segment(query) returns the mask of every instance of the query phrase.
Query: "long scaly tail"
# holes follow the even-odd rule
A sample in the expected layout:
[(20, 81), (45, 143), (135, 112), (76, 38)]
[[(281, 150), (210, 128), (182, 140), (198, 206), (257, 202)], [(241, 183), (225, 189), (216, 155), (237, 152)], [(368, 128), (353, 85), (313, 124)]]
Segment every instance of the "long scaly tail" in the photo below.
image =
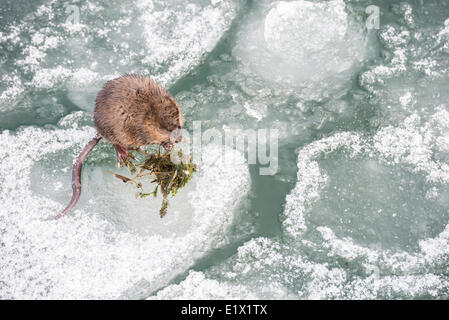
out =
[(71, 210), (75, 206), (78, 201), (80, 197), (81, 191), (81, 174), (83, 163), (91, 151), (102, 138), (98, 135), (92, 139), (84, 148), (77, 158), (72, 171), (72, 187), (73, 193), (72, 198), (70, 202), (66, 208), (56, 217), (56, 220), (60, 218)]

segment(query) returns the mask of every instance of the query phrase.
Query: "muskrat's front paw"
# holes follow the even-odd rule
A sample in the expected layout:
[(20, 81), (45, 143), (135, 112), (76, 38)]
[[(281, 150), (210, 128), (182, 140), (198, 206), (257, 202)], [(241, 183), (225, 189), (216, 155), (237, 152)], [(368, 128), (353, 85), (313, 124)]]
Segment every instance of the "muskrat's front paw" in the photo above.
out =
[(117, 159), (117, 167), (119, 168), (125, 164), (126, 158), (125, 158), (118, 156)]
[(119, 167), (121, 167), (127, 160), (130, 155), (133, 159), (135, 159), (129, 152), (127, 148), (115, 144), (114, 147), (116, 151), (117, 155), (118, 168)]
[(162, 148), (163, 146), (165, 150), (168, 151), (172, 150), (173, 146), (173, 144), (169, 142), (163, 142), (162, 144), (161, 142)]

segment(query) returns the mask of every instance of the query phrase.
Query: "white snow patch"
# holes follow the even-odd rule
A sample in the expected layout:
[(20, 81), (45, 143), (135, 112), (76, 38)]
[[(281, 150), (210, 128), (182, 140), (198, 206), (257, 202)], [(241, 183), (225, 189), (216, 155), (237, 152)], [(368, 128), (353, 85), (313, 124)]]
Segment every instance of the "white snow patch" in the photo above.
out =
[[(97, 146), (100, 150), (93, 153), (84, 168), (84, 190), (81, 201), (73, 212), (61, 219), (54, 220), (55, 215), (62, 210), (70, 195), (66, 194), (64, 203), (53, 200), (58, 194), (50, 184), (50, 191), (43, 196), (49, 186), (40, 184), (49, 180), (64, 181), (66, 188), (70, 183), (69, 174), (73, 159), (82, 147), (94, 134), (93, 128), (47, 130), (30, 127), (12, 133), (6, 130), (0, 134), (0, 231), (2, 235), (0, 243), (2, 283), (0, 293), (1, 299), (90, 299), (107, 299), (140, 297), (166, 284), (172, 277), (186, 269), (209, 249), (224, 242), (223, 235), (233, 220), (233, 211), (249, 189), (249, 172), (243, 155), (231, 149), (226, 149), (226, 154), (232, 154), (237, 161), (232, 163), (220, 161), (222, 149), (210, 144), (204, 151), (202, 168), (196, 175), (195, 186), (186, 191), (186, 202), (178, 203), (176, 197), (172, 199), (166, 222), (166, 230), (158, 230), (154, 226), (151, 233), (144, 234), (135, 231), (119, 220), (128, 217), (131, 221), (136, 213), (131, 210), (122, 212), (123, 217), (114, 218), (114, 212), (121, 211), (121, 207), (113, 209), (113, 204), (127, 199), (123, 194), (128, 192), (122, 185), (97, 185), (103, 181), (111, 181), (102, 177), (109, 176), (95, 161), (108, 156), (102, 150), (103, 146)], [(192, 218), (187, 226), (184, 219), (175, 220), (177, 211)], [(42, 180), (30, 179), (35, 174), (42, 175)], [(92, 195), (92, 190), (102, 195), (89, 200)], [(140, 202), (141, 210), (154, 200), (148, 202)], [(147, 209), (146, 216), (159, 214)], [(68, 161), (67, 166), (60, 164)], [(99, 208), (96, 203), (104, 204)]]

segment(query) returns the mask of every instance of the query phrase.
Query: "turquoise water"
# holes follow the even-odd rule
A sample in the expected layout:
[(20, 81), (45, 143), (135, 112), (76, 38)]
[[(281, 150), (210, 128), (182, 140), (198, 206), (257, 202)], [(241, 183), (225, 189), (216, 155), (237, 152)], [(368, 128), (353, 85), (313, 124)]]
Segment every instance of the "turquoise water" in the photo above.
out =
[[(447, 299), (449, 295), (449, 112), (448, 108), (449, 52), (449, 4), (444, 1), (253, 1), (235, 0), (157, 1), (0, 1), (0, 221), (0, 298), (92, 298), (219, 299), (223, 298), (316, 299)], [(193, 121), (202, 121), (202, 128), (231, 129), (279, 129), (278, 170), (275, 175), (259, 175), (260, 164), (248, 164), (246, 154), (226, 147), (225, 152), (235, 157), (233, 162), (213, 162), (221, 157), (219, 148), (212, 143), (203, 149), (203, 164), (196, 178), (170, 202), (169, 214), (162, 220), (158, 217), (159, 199), (136, 200), (133, 189), (116, 180), (111, 173), (126, 170), (117, 169), (114, 148), (103, 140), (89, 156), (83, 171), (83, 194), (74, 212), (56, 222), (53, 217), (64, 208), (71, 195), (70, 172), (75, 157), (95, 132), (92, 119), (95, 96), (103, 84), (125, 72), (149, 75), (167, 88), (183, 108), (187, 131), (193, 131)], [(372, 4), (379, 9), (379, 28), (368, 29), (366, 8)]]

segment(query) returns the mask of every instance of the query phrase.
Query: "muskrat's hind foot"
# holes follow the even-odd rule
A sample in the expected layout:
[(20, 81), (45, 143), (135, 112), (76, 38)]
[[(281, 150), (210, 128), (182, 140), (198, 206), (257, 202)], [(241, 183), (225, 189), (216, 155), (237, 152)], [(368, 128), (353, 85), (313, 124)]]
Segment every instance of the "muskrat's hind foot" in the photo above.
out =
[(125, 162), (129, 156), (134, 159), (135, 159), (133, 155), (132, 157), (132, 154), (130, 154), (128, 149), (117, 144), (115, 144), (113, 145), (117, 153), (118, 168), (119, 167), (120, 167), (123, 161), (124, 162)]

